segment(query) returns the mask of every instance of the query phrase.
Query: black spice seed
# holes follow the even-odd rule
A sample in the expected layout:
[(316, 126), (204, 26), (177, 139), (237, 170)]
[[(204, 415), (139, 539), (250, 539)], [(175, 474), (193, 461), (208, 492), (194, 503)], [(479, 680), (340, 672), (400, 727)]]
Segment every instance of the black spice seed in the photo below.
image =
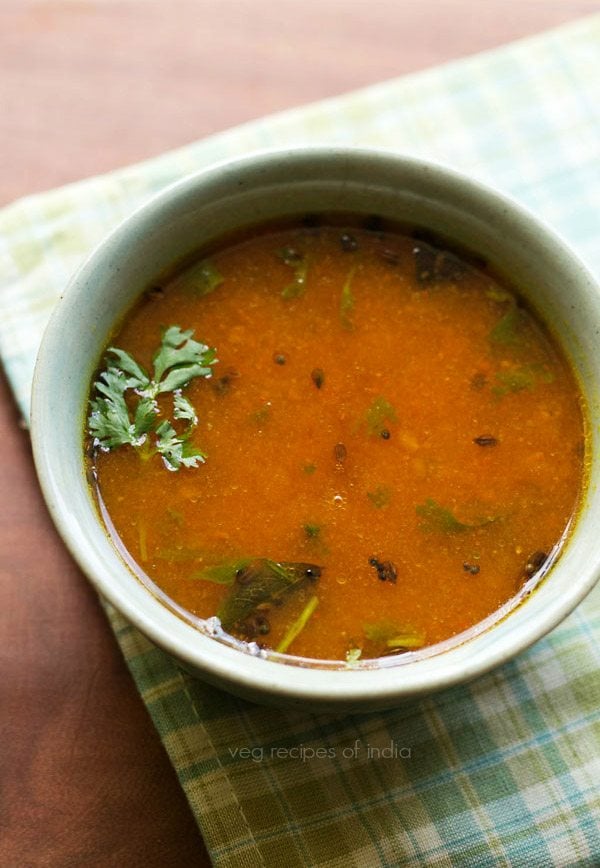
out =
[(267, 635), (270, 631), (270, 625), (268, 620), (263, 616), (256, 616), (254, 620), (256, 628), (258, 635)]
[(532, 576), (538, 572), (548, 559), (548, 555), (543, 551), (539, 550), (530, 555), (524, 567), (524, 576), (528, 578)]
[(232, 368), (231, 368), (226, 371), (224, 375), (211, 381), (211, 384), (213, 389), (217, 395), (222, 396), (228, 393), (232, 385), (233, 380), (239, 377), (238, 371)]
[(280, 353), (275, 353), (273, 356), (273, 360), (276, 364), (281, 366), (286, 364), (286, 357), (284, 354)]
[(472, 575), (477, 575), (480, 571), (480, 566), (475, 564), (471, 564), (464, 561), (463, 566), (464, 571)]
[(270, 631), (270, 625), (268, 620), (264, 616), (258, 615), (254, 615), (243, 622), (240, 629), (247, 638), (252, 638), (258, 635), (267, 635)]
[(369, 215), (364, 222), (364, 226), (368, 231), (375, 232), (382, 232), (384, 223), (382, 217), (378, 215)]
[(394, 250), (390, 248), (384, 248), (378, 251), (380, 257), (386, 262), (390, 265), (395, 266), (399, 264), (400, 260), (400, 256), (399, 252)]
[(486, 434), (487, 435), (481, 435), (473, 439), (473, 443), (479, 446), (484, 447), (492, 447), (498, 445), (498, 440), (494, 436)]
[(471, 379), (471, 387), (477, 391), (482, 390), (485, 386), (487, 382), (486, 376), (481, 372), (477, 372)]
[(324, 383), (325, 377), (323, 370), (319, 368), (314, 368), (311, 373), (311, 378), (313, 382), (317, 389), (321, 389)]
[(397, 570), (392, 561), (380, 561), (375, 557), (371, 557), (369, 560), (369, 565), (375, 568), (379, 581), (388, 581), (391, 583), (395, 584), (397, 579)]
[(340, 242), (343, 252), (352, 252), (356, 251), (358, 247), (358, 243), (355, 237), (347, 233), (343, 233), (340, 237)]
[(302, 225), (308, 229), (313, 229), (318, 227), (320, 223), (319, 215), (314, 214), (308, 214), (303, 217), (302, 221)]
[(391, 434), (389, 430), (388, 429), (384, 429), (380, 431), (380, 437), (385, 440), (389, 440), (391, 438)]
[(254, 570), (252, 569), (250, 564), (250, 566), (241, 568), (236, 571), (235, 578), (237, 583), (243, 585), (249, 584), (255, 576)]
[(337, 443), (334, 448), (334, 455), (336, 463), (339, 465), (343, 464), (347, 456), (347, 449), (343, 443)]
[(145, 297), (152, 300), (157, 300), (163, 297), (165, 293), (163, 287), (159, 285), (155, 285), (147, 290), (145, 293)]

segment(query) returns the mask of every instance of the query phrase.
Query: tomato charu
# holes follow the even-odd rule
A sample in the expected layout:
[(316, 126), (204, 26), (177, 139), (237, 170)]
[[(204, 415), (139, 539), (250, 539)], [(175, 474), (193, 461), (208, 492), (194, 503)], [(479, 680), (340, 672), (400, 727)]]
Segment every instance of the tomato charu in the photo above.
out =
[(218, 615), (224, 630), (243, 640), (304, 657), (353, 660), (410, 652), (455, 636), (482, 621), (540, 578), (557, 555), (577, 509), (585, 473), (585, 413), (579, 387), (557, 343), (520, 297), (481, 264), (417, 233), (315, 222), (267, 228), (215, 247), (147, 291), (116, 332), (92, 387), (87, 436), (95, 485), (115, 534), (142, 572), (182, 607), (202, 618)]

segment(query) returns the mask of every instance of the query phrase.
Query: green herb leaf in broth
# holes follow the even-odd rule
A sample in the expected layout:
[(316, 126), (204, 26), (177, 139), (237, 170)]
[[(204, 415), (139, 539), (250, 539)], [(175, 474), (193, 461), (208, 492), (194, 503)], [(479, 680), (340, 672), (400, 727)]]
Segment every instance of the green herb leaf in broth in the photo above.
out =
[(369, 435), (375, 435), (380, 436), (382, 432), (386, 429), (386, 423), (392, 423), (397, 421), (397, 416), (396, 411), (393, 405), (383, 397), (379, 396), (373, 402), (366, 412), (365, 418)]
[(380, 485), (373, 491), (367, 492), (367, 496), (371, 502), (377, 509), (381, 509), (389, 504), (391, 497), (391, 490), (388, 486)]
[(192, 573), (189, 578), (207, 581), (222, 585), (232, 585), (239, 571), (245, 569), (253, 560), (246, 557), (202, 568)]
[(257, 607), (264, 603), (277, 603), (293, 592), (317, 580), (321, 576), (322, 568), (314, 564), (278, 562), (265, 558), (259, 558), (250, 562), (236, 573), (236, 578), (230, 594), (222, 603), (217, 613), (224, 629), (229, 631), (254, 612)]
[(509, 309), (496, 324), (489, 334), (489, 338), (492, 343), (507, 346), (519, 344), (522, 339), (522, 329), (526, 319), (526, 314), (514, 301), (513, 305)]
[(150, 383), (150, 378), (146, 372), (135, 360), (130, 354), (123, 350), (113, 347), (111, 347), (106, 351), (117, 359), (112, 361), (111, 366), (123, 372), (127, 378), (127, 388), (132, 388), (138, 390), (142, 390), (148, 387)]
[(304, 629), (318, 606), (319, 602), (317, 597), (313, 594), (296, 620), (290, 626), (286, 631), (283, 637), (274, 650), (281, 653), (285, 653), (293, 642)]
[(156, 441), (155, 448), (162, 457), (167, 469), (176, 471), (181, 467), (194, 468), (205, 461), (206, 456), (203, 452), (192, 445), (186, 436), (179, 436), (169, 421), (164, 420), (156, 427)]
[(176, 391), (174, 394), (174, 418), (180, 420), (186, 420), (193, 426), (197, 425), (198, 419), (194, 408), (190, 401), (182, 395), (180, 391)]
[(170, 392), (181, 388), (189, 383), (193, 379), (200, 376), (207, 378), (212, 375), (211, 367), (216, 361), (216, 351), (208, 346), (193, 339), (193, 330), (182, 331), (179, 326), (170, 326), (163, 333), (160, 347), (153, 358), (154, 372), (154, 378), (146, 393), (151, 397), (155, 397), (159, 393)]
[[(87, 420), (89, 433), (97, 447), (107, 451), (127, 444), (136, 448), (141, 458), (146, 459), (157, 453), (161, 454), (167, 467), (175, 470), (182, 466), (195, 467), (206, 458), (202, 452), (191, 445), (188, 438), (197, 422), (196, 413), (191, 403), (181, 395), (181, 389), (197, 376), (207, 377), (211, 376), (211, 366), (216, 361), (215, 350), (194, 340), (192, 331), (184, 331), (178, 326), (170, 326), (163, 333), (160, 346), (154, 357), (153, 380), (128, 352), (112, 346), (107, 350), (106, 367), (99, 375), (94, 385), (95, 394), (90, 401), (90, 412)], [(174, 418), (189, 422), (186, 432), (179, 436), (168, 420), (159, 422), (160, 410), (156, 398), (160, 393), (174, 392)], [(154, 442), (148, 437), (152, 432), (155, 436)]]
[(358, 647), (353, 647), (348, 649), (345, 656), (345, 660), (349, 668), (351, 668), (357, 664), (361, 657), (362, 653), (362, 649)]
[(286, 285), (281, 293), (282, 297), (288, 300), (296, 298), (302, 295), (305, 291), (309, 266), (308, 257), (291, 247), (285, 247), (277, 252), (277, 256), (288, 266), (293, 269), (294, 274), (292, 282)]
[(363, 630), (365, 637), (370, 641), (379, 646), (384, 646), (383, 650), (401, 649), (410, 650), (422, 647), (425, 643), (425, 637), (422, 632), (411, 627), (404, 625), (400, 626), (393, 622), (385, 620), (364, 625)]
[(322, 530), (321, 526), (315, 523), (307, 523), (303, 525), (303, 529), (307, 539), (314, 540), (319, 539)]
[(496, 385), (491, 389), (494, 395), (501, 398), (511, 393), (517, 393), (526, 390), (532, 390), (540, 383), (549, 383), (553, 382), (554, 378), (552, 371), (543, 365), (537, 364), (530, 364), (517, 367), (497, 372), (495, 376)]
[(356, 270), (356, 265), (349, 272), (342, 288), (339, 310), (340, 318), (342, 326), (347, 330), (353, 330), (354, 324), (351, 315), (354, 311), (355, 299), (351, 289), (352, 283)]
[(138, 429), (130, 417), (129, 411), (125, 398), (125, 393), (128, 388), (127, 377), (123, 371), (109, 365), (100, 375), (95, 384), (95, 390), (98, 396), (90, 401), (90, 413), (88, 417), (88, 430), (96, 445), (105, 450), (109, 450), (125, 445), (140, 446), (144, 435), (145, 413), (140, 416)]
[(208, 258), (195, 264), (181, 274), (176, 280), (177, 286), (190, 290), (196, 295), (200, 297), (205, 296), (213, 292), (224, 282), (224, 278), (215, 265)]
[(485, 526), (497, 520), (496, 516), (481, 518), (476, 521), (467, 523), (458, 520), (451, 510), (438, 504), (434, 499), (428, 498), (425, 503), (416, 506), (416, 513), (421, 518), (420, 529), (426, 533), (435, 532), (450, 534), (459, 534)]

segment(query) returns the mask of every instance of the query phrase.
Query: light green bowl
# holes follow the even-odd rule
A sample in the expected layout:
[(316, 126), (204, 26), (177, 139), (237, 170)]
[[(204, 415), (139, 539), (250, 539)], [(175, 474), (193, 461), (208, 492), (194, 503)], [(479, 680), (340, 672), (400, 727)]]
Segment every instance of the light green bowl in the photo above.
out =
[[(32, 435), (36, 465), (48, 507), (66, 544), (92, 583), (131, 623), (200, 678), (252, 700), (322, 710), (375, 710), (471, 679), (512, 658), (558, 624), (592, 588), (600, 574), (600, 510), (598, 444), (600, 377), (600, 293), (592, 278), (560, 239), (514, 202), (481, 185), (443, 167), (381, 151), (332, 148), (305, 148), (261, 153), (192, 175), (168, 188), (122, 223), (95, 251), (72, 280), (46, 331), (36, 366), (32, 404)], [(144, 289), (173, 263), (234, 229), (281, 217), (321, 211), (372, 214), (428, 228), (483, 256), (522, 293), (558, 337), (578, 377), (587, 402), (591, 427), (591, 470), (582, 510), (562, 553), (537, 590), (500, 621), (492, 617), (471, 632), (446, 643), (376, 664), (366, 661), (351, 670), (338, 663), (310, 663), (299, 658), (264, 657), (251, 647), (246, 651), (212, 637), (209, 629), (134, 575), (108, 538), (86, 479), (82, 442), (90, 381), (114, 326)]]

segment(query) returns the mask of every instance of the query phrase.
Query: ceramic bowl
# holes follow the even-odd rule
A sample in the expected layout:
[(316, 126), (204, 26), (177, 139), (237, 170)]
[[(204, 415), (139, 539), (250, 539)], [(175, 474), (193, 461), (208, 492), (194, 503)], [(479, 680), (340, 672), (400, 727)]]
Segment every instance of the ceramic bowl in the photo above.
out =
[[(589, 274), (561, 240), (517, 204), (498, 193), (441, 166), (380, 151), (331, 148), (306, 148), (258, 153), (241, 160), (225, 162), (186, 178), (163, 191), (122, 223), (92, 254), (70, 283), (48, 326), (37, 361), (32, 402), (32, 435), (37, 471), (51, 514), (66, 544), (97, 590), (150, 639), (200, 678), (252, 700), (317, 710), (352, 711), (387, 707), (473, 678), (510, 659), (557, 625), (591, 589), (600, 574), (600, 546), (597, 540), (600, 512), (598, 444), (600, 379), (600, 292)], [(502, 619), (492, 618), (469, 633), (443, 644), (376, 663), (367, 660), (353, 668), (274, 655), (267, 658), (211, 637), (209, 630), (134, 575), (108, 537), (86, 479), (82, 441), (90, 381), (113, 328), (141, 292), (170, 265), (232, 230), (277, 218), (325, 211), (377, 215), (431, 230), (480, 255), (524, 295), (559, 340), (576, 373), (586, 399), (591, 425), (591, 467), (581, 512), (560, 557), (536, 590)]]

